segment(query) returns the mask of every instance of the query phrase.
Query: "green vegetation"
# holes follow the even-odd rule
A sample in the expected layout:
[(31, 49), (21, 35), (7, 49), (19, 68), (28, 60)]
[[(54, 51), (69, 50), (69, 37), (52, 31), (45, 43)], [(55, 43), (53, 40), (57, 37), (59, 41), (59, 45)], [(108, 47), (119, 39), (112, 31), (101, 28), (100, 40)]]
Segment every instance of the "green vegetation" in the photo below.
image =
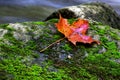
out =
[[(22, 80), (20, 79), (29, 80), (29, 79), (36, 80), (50, 80), (48, 79), (57, 80), (66, 79), (70, 79), (65, 73), (63, 70), (55, 71), (57, 72), (53, 71), (50, 71), (48, 66), (44, 66), (44, 68), (43, 68), (36, 64), (31, 65), (27, 65), (20, 61), (22, 60), (19, 58), (15, 58), (17, 59), (5, 59), (3, 60), (1, 65), (0, 66), (1, 68), (3, 73), (0, 73), (1, 75), (1, 79), (5, 79), (3, 80), (7, 79)], [(4, 70), (7, 71), (5, 74)]]
[[(0, 60), (1, 58), (0, 65), (0, 79), (6, 80), (7, 79), (12, 80), (10, 79), (15, 80), (22, 80), (20, 79), (29, 80), (29, 79), (36, 80), (46, 80), (50, 79), (54, 80), (69, 79), (70, 79), (65, 73), (63, 70), (52, 71), (51, 72), (49, 68), (52, 64), (48, 62), (49, 63), (44, 63), (47, 65), (43, 67), (39, 66), (41, 65), (36, 64), (32, 64), (31, 61), (39, 56), (37, 55), (39, 54), (37, 54), (32, 51), (36, 50), (36, 46), (37, 48), (35, 41), (29, 41), (25, 44), (21, 41), (16, 40), (13, 36), (12, 32), (8, 33), (4, 35), (4, 39), (1, 39), (0, 42), (0, 57), (1, 55)], [(9, 41), (8, 45), (7, 43), (3, 43), (5, 39), (8, 39)]]
[[(38, 51), (46, 47), (57, 40), (64, 37), (61, 33), (58, 32), (53, 24), (54, 21), (56, 22), (57, 20), (49, 20), (51, 21), (43, 22), (34, 22), (22, 23), (25, 25), (29, 25), (30, 28), (32, 25), (32, 31), (35, 32), (38, 26), (40, 29), (40, 37), (37, 39), (32, 39), (25, 43), (24, 41), (16, 40), (13, 36), (14, 29), (11, 28), (11, 26), (9, 30), (9, 25), (0, 25), (0, 28), (8, 29), (8, 33), (3, 36), (5, 37), (0, 39), (0, 79), (7, 80), (22, 80), (20, 79), (26, 80), (30, 80), (28, 79), (35, 80), (99, 80), (97, 79), (106, 80), (119, 80), (120, 78), (120, 62), (119, 64), (120, 58), (120, 49), (118, 46), (117, 41), (119, 41), (120, 40), (120, 36), (117, 36), (120, 32), (119, 30), (111, 29), (109, 26), (103, 25), (100, 23), (90, 23), (90, 27), (89, 31), (90, 31), (100, 36), (100, 40), (101, 44), (97, 45), (93, 43), (92, 45), (87, 44), (77, 43), (77, 47), (72, 44), (66, 39), (60, 42), (55, 44), (46, 50), (42, 53), (43, 54), (47, 55), (47, 59), (42, 62), (42, 60), (38, 61), (43, 63), (41, 64), (33, 61), (35, 60), (42, 56)], [(67, 55), (67, 57), (60, 59), (61, 55)], [(73, 20), (68, 20), (70, 21), (74, 20), (72, 19)], [(71, 55), (68, 54), (73, 54)]]
[(33, 22), (33, 24), (38, 25), (45, 25), (45, 23), (43, 22), (37, 21), (39, 22)]

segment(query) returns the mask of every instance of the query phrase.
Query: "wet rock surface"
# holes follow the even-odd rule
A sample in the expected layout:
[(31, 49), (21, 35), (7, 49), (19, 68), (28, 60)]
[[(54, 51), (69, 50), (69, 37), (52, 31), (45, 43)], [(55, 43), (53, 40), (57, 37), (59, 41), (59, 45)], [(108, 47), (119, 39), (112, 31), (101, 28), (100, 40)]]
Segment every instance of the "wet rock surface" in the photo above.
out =
[(103, 22), (101, 23), (106, 24), (114, 28), (120, 29), (120, 16), (114, 11), (112, 7), (104, 3), (87, 3), (89, 4), (84, 4), (73, 6), (71, 6), (59, 9), (54, 12), (49, 16), (45, 19), (48, 20), (54, 18), (58, 18), (59, 16), (60, 13), (64, 18), (82, 18), (94, 21)]

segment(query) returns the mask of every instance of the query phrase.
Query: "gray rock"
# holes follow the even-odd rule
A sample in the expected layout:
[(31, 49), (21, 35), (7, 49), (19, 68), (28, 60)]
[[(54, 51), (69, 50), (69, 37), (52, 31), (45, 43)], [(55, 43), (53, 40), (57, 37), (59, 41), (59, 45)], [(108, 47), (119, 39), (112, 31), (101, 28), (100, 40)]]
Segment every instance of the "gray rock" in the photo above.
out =
[(26, 28), (28, 27), (26, 26), (25, 26), (19, 23), (13, 24), (14, 23), (10, 23), (9, 26), (10, 27), (14, 29), (15, 31), (13, 33), (13, 37), (18, 40), (21, 40), (25, 42), (29, 41), (31, 38), (30, 34), (29, 36), (28, 33), (28, 32)]
[(58, 18), (59, 16), (60, 13), (64, 18), (82, 18), (87, 19), (91, 21), (103, 22), (101, 23), (106, 24), (114, 28), (120, 29), (120, 16), (114, 11), (112, 7), (104, 3), (87, 3), (89, 4), (84, 4), (73, 6), (66, 7), (61, 9), (59, 9), (51, 14), (51, 15), (46, 18), (46, 20), (48, 20), (54, 18)]
[[(21, 23), (11, 23), (7, 26), (10, 28), (14, 29), (14, 31), (12, 31), (13, 37), (18, 40), (25, 42), (25, 43), (29, 41), (30, 40), (34, 39), (38, 39), (40, 35), (40, 33), (43, 34), (45, 33), (41, 32), (41, 28), (38, 28), (41, 26), (37, 26), (25, 25)], [(4, 32), (0, 35), (4, 34), (5, 30)], [(26, 24), (27, 24), (27, 23), (26, 22)]]
[(3, 38), (3, 37), (8, 31), (9, 30), (1, 29), (0, 30), (0, 39)]

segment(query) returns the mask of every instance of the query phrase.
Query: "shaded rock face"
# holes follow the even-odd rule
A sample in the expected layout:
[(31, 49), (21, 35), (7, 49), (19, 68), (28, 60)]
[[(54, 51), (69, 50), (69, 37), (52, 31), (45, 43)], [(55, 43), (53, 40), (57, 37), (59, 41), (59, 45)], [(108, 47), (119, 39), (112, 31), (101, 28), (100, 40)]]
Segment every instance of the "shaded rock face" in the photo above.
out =
[(64, 18), (82, 18), (94, 21), (101, 22), (104, 24), (106, 24), (114, 28), (120, 29), (120, 16), (114, 11), (112, 7), (104, 3), (87, 3), (89, 4), (85, 4), (73, 6), (66, 7), (58, 10), (54, 12), (49, 16), (45, 19), (48, 20), (54, 18), (58, 18), (59, 16), (60, 13)]

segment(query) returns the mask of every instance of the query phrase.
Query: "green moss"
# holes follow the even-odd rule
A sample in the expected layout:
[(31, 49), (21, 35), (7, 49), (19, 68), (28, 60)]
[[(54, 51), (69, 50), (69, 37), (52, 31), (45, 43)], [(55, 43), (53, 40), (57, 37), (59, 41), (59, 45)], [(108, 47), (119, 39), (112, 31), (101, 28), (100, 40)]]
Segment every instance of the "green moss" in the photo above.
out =
[[(119, 75), (120, 77), (120, 64), (115, 62), (108, 57), (103, 54), (107, 54), (106, 53), (102, 54), (91, 54), (93, 53), (90, 54), (85, 58), (82, 60), (79, 59), (82, 57), (76, 58), (75, 57), (76, 61), (75, 59), (74, 62), (72, 58), (72, 62), (71, 64), (67, 64), (66, 67), (64, 64), (64, 68), (66, 69), (64, 69), (67, 75), (68, 74), (72, 79), (77, 80), (85, 80), (83, 79), (88, 80), (89, 80), (106, 79), (104, 80), (114, 79), (118, 80), (120, 79)], [(62, 67), (63, 69), (63, 66)]]
[(114, 38), (118, 40), (120, 40), (120, 36), (117, 36), (119, 35), (114, 32), (109, 32), (110, 35)]
[(60, 70), (56, 72), (52, 71), (49, 70), (47, 66), (43, 66), (45, 67), (43, 68), (40, 66), (36, 64), (30, 65), (32, 66), (28, 65), (27, 65), (21, 62), (19, 58), (15, 58), (17, 59), (9, 59), (11, 60), (7, 59), (5, 59), (2, 61), (2, 65), (1, 63), (0, 66), (2, 70), (6, 70), (7, 73), (8, 74), (2, 75), (7, 77), (1, 77), (1, 79), (5, 79), (20, 80), (22, 79), (27, 80), (31, 79), (34, 80), (52, 80), (50, 79), (54, 80), (58, 80), (65, 79), (71, 80), (70, 79), (65, 73), (63, 70)]
[(10, 24), (0, 24), (0, 28), (4, 28), (3, 29)]
[[(85, 68), (91, 72), (89, 73), (95, 74), (100, 77), (102, 78), (109, 79), (111, 76), (111, 80), (112, 79), (116, 78), (116, 80), (118, 75), (119, 77), (120, 73), (119, 75), (120, 70), (119, 66), (120, 68), (120, 65), (117, 63), (116, 63), (108, 58), (103, 54), (101, 54), (91, 55), (93, 54), (89, 55), (84, 61), (84, 65), (85, 63), (84, 67), (87, 67)], [(86, 65), (87, 62), (88, 65)], [(113, 74), (114, 73), (116, 74)]]
[(70, 51), (72, 50), (72, 46), (71, 48), (70, 44), (64, 44), (66, 45), (62, 46), (63, 50)]
[(34, 22), (31, 24), (40, 25), (45, 25), (45, 22), (37, 21), (38, 22)]
[(113, 41), (107, 41), (109, 40), (105, 37), (101, 37), (101, 42), (102, 44), (106, 49), (107, 50), (104, 54), (104, 56), (107, 56), (109, 58), (120, 58), (120, 53), (118, 48), (115, 42)]
[(71, 24), (75, 21), (77, 21), (77, 19), (71, 18), (73, 19), (68, 19), (69, 24)]
[[(27, 80), (31, 79), (36, 80), (60, 80), (64, 79), (71, 80), (71, 78), (62, 70), (53, 71), (49, 70), (49, 67), (52, 65), (46, 65), (48, 66), (41, 67), (41, 65), (33, 64), (31, 63), (34, 58), (38, 57), (38, 53), (37, 55), (34, 51), (38, 50), (37, 49), (37, 45), (36, 41), (32, 40), (27, 42), (27, 43), (24, 44), (24, 42), (17, 40), (13, 37), (12, 30), (8, 30), (10, 31), (8, 33), (4, 35), (4, 39), (1, 39), (0, 46), (0, 57), (1, 55), (0, 60), (1, 58), (0, 64), (1, 62), (0, 67), (0, 75), (3, 75), (1, 76), (0, 77), (0, 79), (5, 79), (20, 80), (22, 79)], [(42, 35), (45, 36), (42, 38), (46, 38), (45, 39), (45, 43), (47, 38), (48, 38), (47, 42), (48, 40), (49, 42), (49, 38), (53, 37), (47, 34)], [(51, 31), (50, 30), (46, 30), (47, 33), (51, 33)], [(4, 43), (5, 41), (9, 41), (5, 43)], [(50, 63), (48, 62), (46, 63), (44, 64), (46, 64)], [(54, 37), (55, 39), (58, 37)], [(41, 24), (40, 22), (39, 25)], [(38, 23), (37, 24), (38, 26)], [(44, 39), (42, 40), (43, 41)]]
[(115, 42), (112, 41), (110, 42), (105, 43), (107, 47), (107, 49), (111, 50), (115, 50), (116, 51), (117, 50), (117, 46), (116, 46)]
[(0, 24), (0, 28), (9, 30), (10, 31), (14, 31), (14, 29), (13, 28), (8, 25), (10, 24)]
[(61, 36), (56, 34), (52, 36), (54, 37), (52, 38), (56, 39), (60, 39), (61, 37)]
[(20, 41), (18, 41), (12, 37), (9, 37), (13, 35), (11, 34), (6, 34), (5, 37), (6, 39), (10, 39), (10, 44), (11, 44), (13, 45), (4, 44), (0, 44), (1, 52), (4, 52), (4, 55), (3, 53), (1, 54), (0, 55), (2, 59), (0, 63), (1, 63), (0, 66), (0, 72), (4, 72), (2, 73), (0, 73), (2, 75), (1, 79), (5, 79), (20, 80), (22, 79), (27, 80), (31, 79), (40, 80), (51, 80), (49, 79), (56, 80), (66, 79), (70, 80), (71, 78), (68, 77), (63, 70), (58, 70), (57, 72), (51, 71), (50, 71), (48, 66), (47, 66), (43, 68), (39, 65), (35, 64), (30, 64), (30, 62), (25, 60), (25, 59), (27, 56), (31, 56), (30, 60), (32, 60), (33, 57), (34, 59), (35, 53), (33, 52), (32, 51), (36, 49), (36, 46), (34, 41), (30, 41), (25, 44), (27, 45), (25, 45)]

